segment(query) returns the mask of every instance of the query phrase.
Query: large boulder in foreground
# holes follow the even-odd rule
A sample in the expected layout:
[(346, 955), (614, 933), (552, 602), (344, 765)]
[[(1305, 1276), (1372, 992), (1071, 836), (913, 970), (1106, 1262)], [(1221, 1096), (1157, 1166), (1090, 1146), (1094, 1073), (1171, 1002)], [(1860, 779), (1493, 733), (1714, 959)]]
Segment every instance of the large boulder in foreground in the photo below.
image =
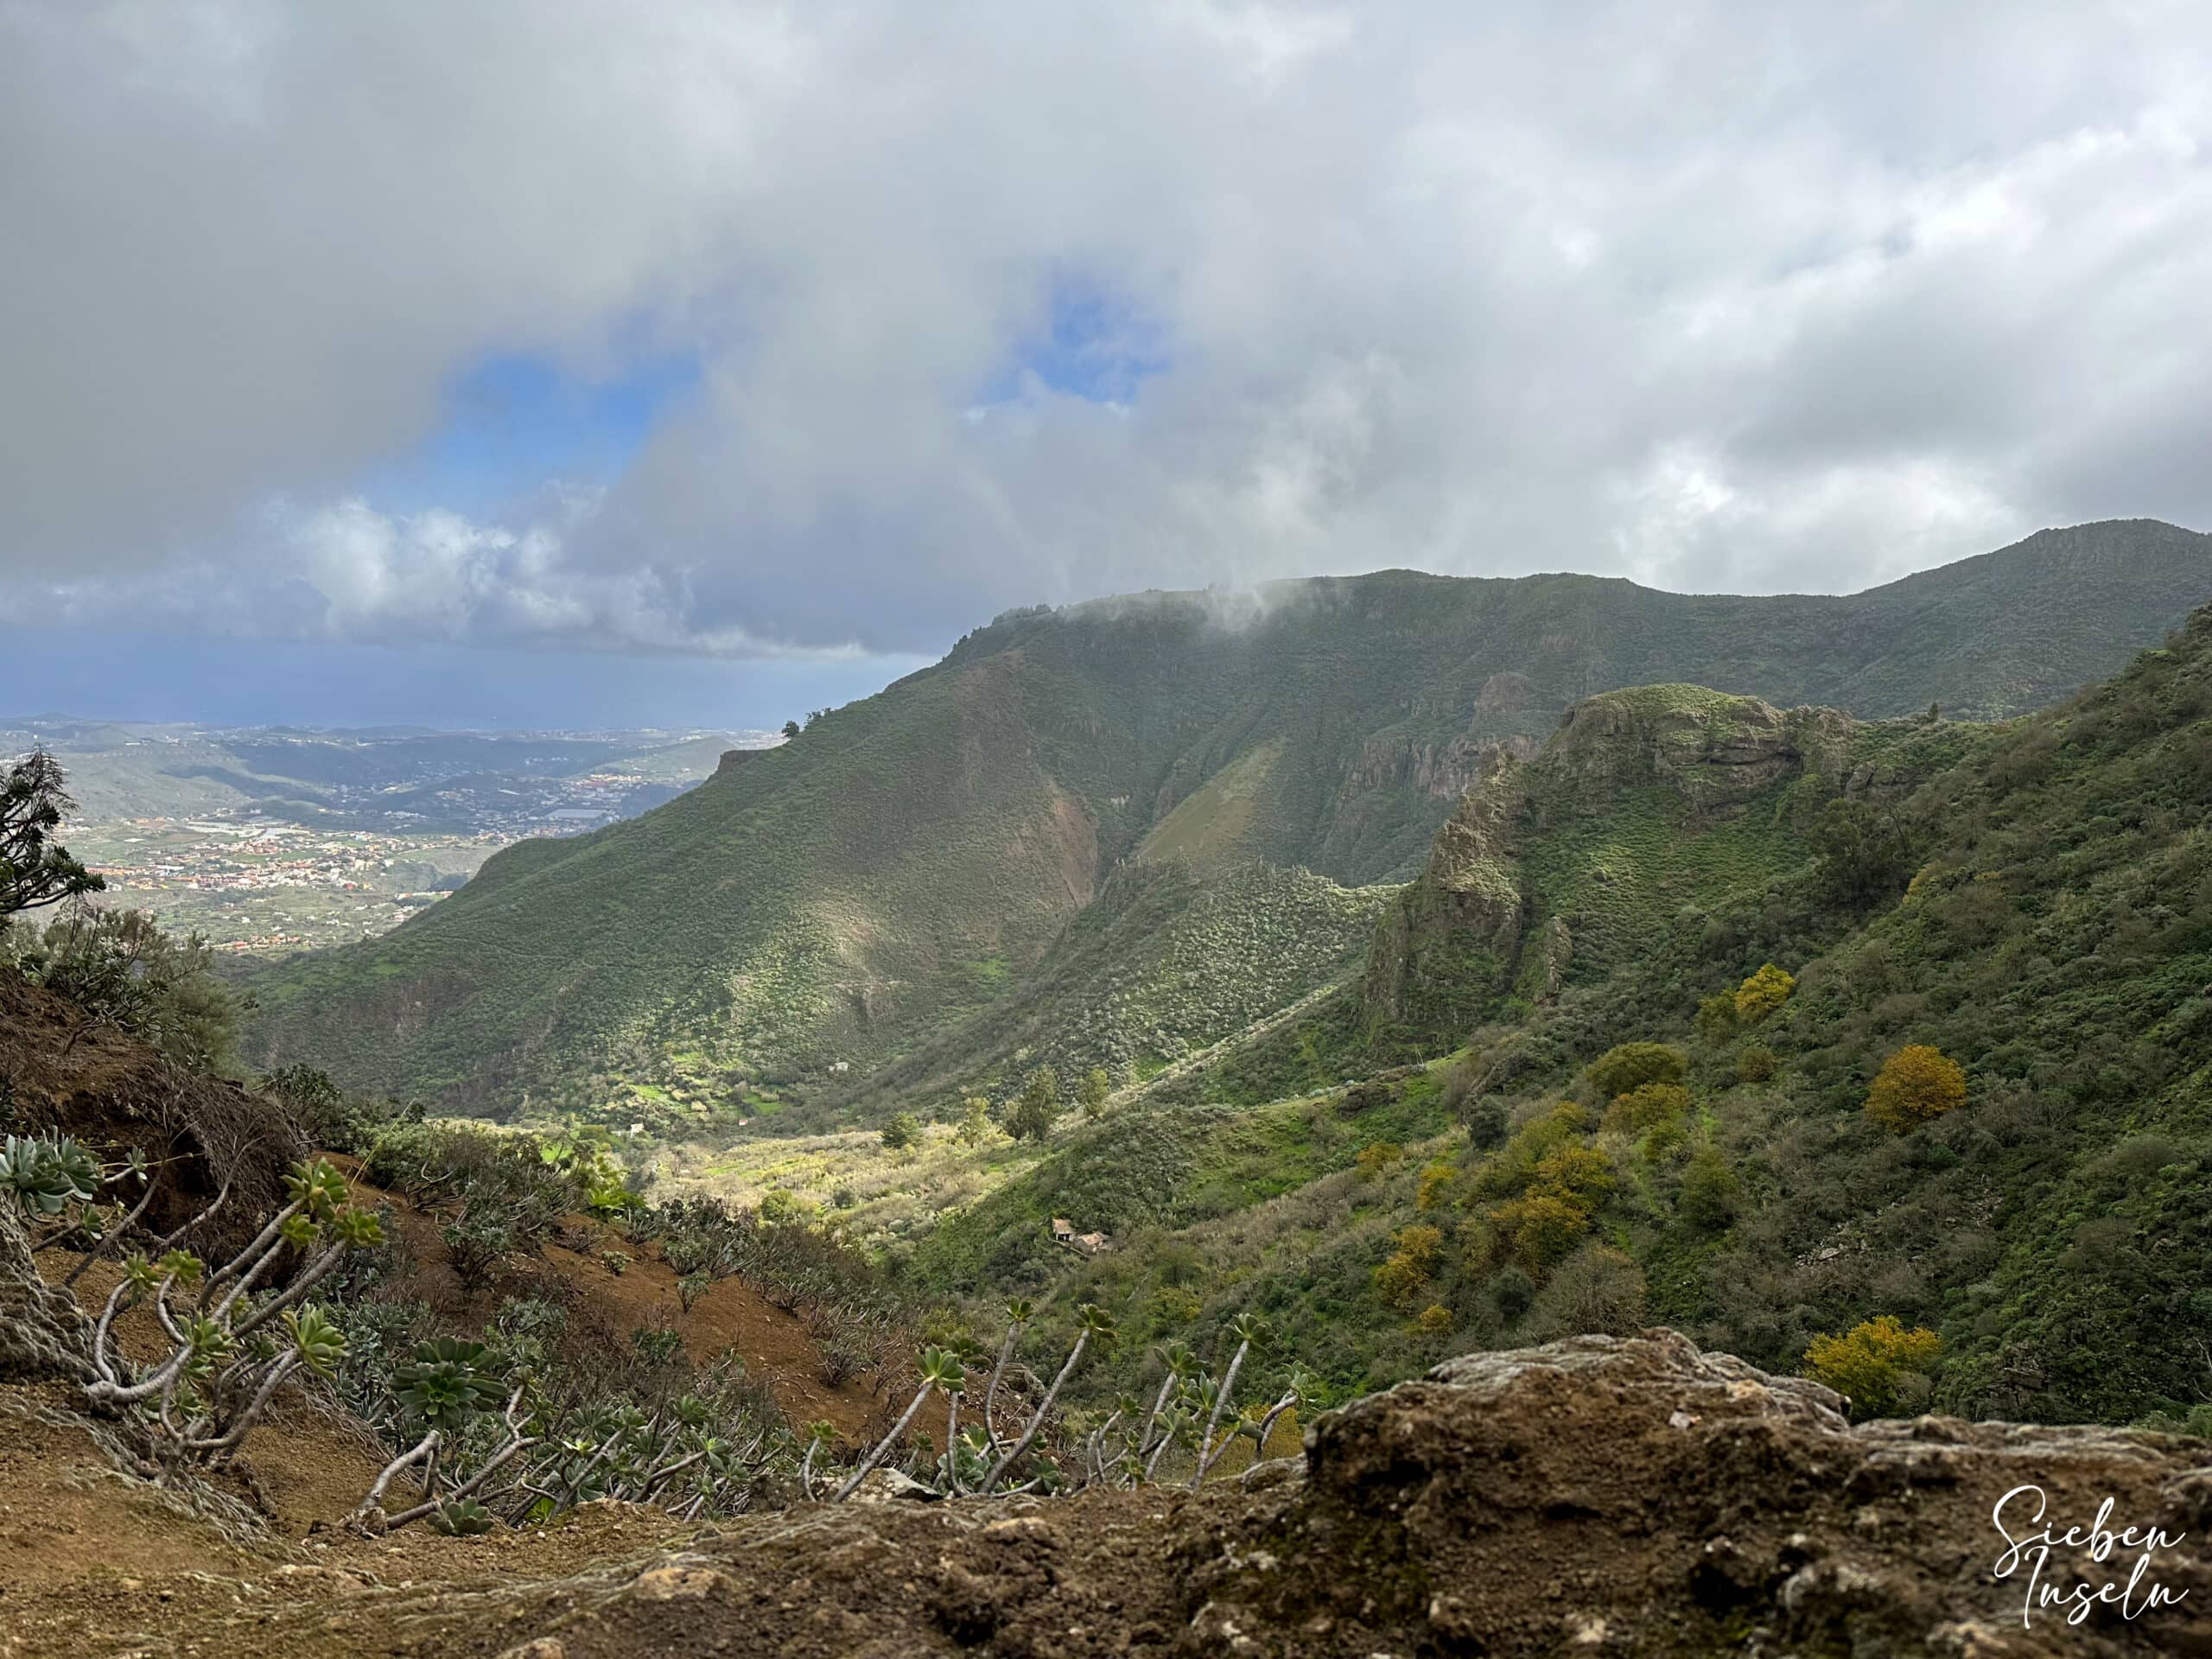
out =
[[(1192, 1630), (1257, 1653), (1967, 1655), (2212, 1654), (2212, 1449), (2201, 1441), (2097, 1427), (2046, 1428), (1931, 1418), (1852, 1427), (1836, 1395), (1812, 1382), (1770, 1376), (1665, 1331), (1631, 1338), (1584, 1337), (1529, 1351), (1471, 1355), (1318, 1421), (1309, 1438), (1310, 1480), (1297, 1499), (1239, 1548), (1237, 1565), (1199, 1567), (1210, 1584)], [(2077, 1586), (2126, 1586), (2141, 1548), (2114, 1548), (2101, 1564), (2080, 1548), (2054, 1551), (2037, 1581), (2068, 1598), (2055, 1606), (2029, 1605), (2031, 1559), (1998, 1579), (2006, 1543), (1992, 1518), (2000, 1499), (2023, 1487), (2003, 1512), (2016, 1537), (2050, 1526), (2088, 1528), (2109, 1498), (2108, 1529), (2159, 1527), (2172, 1541), (2152, 1552), (2128, 1605), (2101, 1602), (2069, 1626)], [(2145, 1608), (2154, 1583), (2179, 1602)]]

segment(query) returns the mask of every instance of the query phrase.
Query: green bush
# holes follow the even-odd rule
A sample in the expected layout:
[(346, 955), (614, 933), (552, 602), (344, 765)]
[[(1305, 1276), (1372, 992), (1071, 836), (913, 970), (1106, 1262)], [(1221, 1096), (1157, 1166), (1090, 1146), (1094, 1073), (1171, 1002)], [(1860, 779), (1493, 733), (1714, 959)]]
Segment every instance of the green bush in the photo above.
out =
[(1688, 1074), (1688, 1055), (1678, 1047), (1655, 1042), (1633, 1042), (1616, 1046), (1591, 1064), (1585, 1074), (1599, 1095), (1606, 1099), (1617, 1097), (1649, 1083), (1681, 1084)]
[(1840, 1336), (1817, 1335), (1808, 1346), (1805, 1357), (1807, 1375), (1848, 1397), (1855, 1415), (1868, 1417), (1891, 1415), (1927, 1398), (1929, 1376), (1943, 1351), (1940, 1336), (1924, 1328), (1908, 1329), (1894, 1316), (1885, 1315), (1863, 1322)]
[(1722, 1152), (1708, 1144), (1694, 1152), (1685, 1169), (1676, 1212), (1687, 1225), (1700, 1231), (1713, 1232), (1726, 1229), (1738, 1215), (1742, 1193), (1741, 1184)]

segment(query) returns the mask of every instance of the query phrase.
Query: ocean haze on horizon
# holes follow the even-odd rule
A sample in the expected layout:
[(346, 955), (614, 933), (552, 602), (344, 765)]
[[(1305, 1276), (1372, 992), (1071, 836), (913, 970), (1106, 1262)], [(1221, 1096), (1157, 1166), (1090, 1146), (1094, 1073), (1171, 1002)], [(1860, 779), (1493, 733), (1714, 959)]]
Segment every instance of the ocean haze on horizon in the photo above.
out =
[(0, 718), (59, 715), (86, 719), (234, 727), (289, 726), (339, 730), (410, 726), (454, 732), (657, 728), (775, 729), (813, 709), (841, 706), (923, 664), (920, 659), (869, 658), (802, 664), (692, 657), (621, 658), (561, 650), (274, 641), (242, 652), (234, 643), (78, 630), (29, 630), (0, 625), (0, 661), (10, 665)]

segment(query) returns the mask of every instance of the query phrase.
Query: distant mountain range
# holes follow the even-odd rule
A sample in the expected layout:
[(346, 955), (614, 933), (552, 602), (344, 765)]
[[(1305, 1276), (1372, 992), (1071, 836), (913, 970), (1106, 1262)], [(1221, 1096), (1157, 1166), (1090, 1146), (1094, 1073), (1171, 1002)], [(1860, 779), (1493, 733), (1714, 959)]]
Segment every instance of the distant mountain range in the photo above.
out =
[[(1926, 711), (1980, 719), (2022, 714), (2114, 671), (2212, 593), (2212, 538), (2146, 520), (2044, 531), (2015, 546), (1847, 597), (1682, 596), (1592, 576), (1457, 579), (1403, 571), (1274, 584), (1249, 594), (1154, 594), (1001, 616), (931, 667), (820, 720), (780, 749), (731, 755), (707, 784), (643, 817), (570, 841), (524, 842), (494, 857), (466, 888), (383, 938), (275, 965), (257, 976), (259, 1058), (321, 1063), (349, 1079), (485, 1111), (604, 1105), (611, 1090), (861, 1075), (1020, 995), (1050, 968), (1057, 942), (1125, 862), (1180, 864), (1202, 877), (1255, 865), (1302, 867), (1340, 889), (1408, 879), (1428, 863), (1433, 838), (1499, 744), (1530, 747), (1573, 702), (1613, 689), (1672, 682), (1878, 718)], [(1303, 889), (1276, 925), (1296, 933), (1308, 964), (1268, 995), (1294, 995), (1340, 952), (1309, 931), (1314, 917), (1362, 929), (1373, 906)]]
[(485, 829), (487, 814), (511, 823), (561, 804), (559, 784), (588, 775), (635, 779), (631, 812), (656, 804), (712, 769), (721, 753), (735, 744), (771, 744), (773, 734), (637, 730), (589, 732), (444, 732), (401, 728), (320, 730), (278, 727), (230, 728), (193, 723), (116, 721), (48, 713), (0, 717), (0, 753), (15, 754), (41, 745), (61, 758), (82, 819), (92, 822), (245, 811), (323, 829), (454, 832)]

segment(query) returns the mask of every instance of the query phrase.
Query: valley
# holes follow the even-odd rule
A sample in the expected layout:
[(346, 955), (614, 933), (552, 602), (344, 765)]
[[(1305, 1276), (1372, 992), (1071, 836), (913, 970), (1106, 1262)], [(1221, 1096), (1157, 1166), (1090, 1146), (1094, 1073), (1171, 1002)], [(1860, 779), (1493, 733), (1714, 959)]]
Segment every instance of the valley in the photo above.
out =
[[(273, 1159), (303, 1154), (284, 1190), (347, 1193), (304, 1238), (369, 1239), (343, 1283), (318, 1397), (389, 1440), (427, 1366), (485, 1377), (452, 1493), (416, 1504), (454, 1542), (342, 1546), (327, 1562), (373, 1586), (393, 1551), (426, 1575), (465, 1573), (470, 1531), (515, 1529), (509, 1612), (610, 1656), (662, 1639), (640, 1604), (747, 1597), (787, 1516), (858, 1552), (906, 1548), (901, 1497), (944, 1501), (950, 1528), (1070, 1527), (1087, 1565), (1126, 1551), (1127, 1513), (1162, 1468), (1205, 1536), (1365, 1527), (1361, 1465), (1363, 1422), (1502, 1458), (1471, 1410), (1583, 1415), (1599, 1442), (1624, 1397), (1678, 1430), (1730, 1400), (1817, 1459), (1887, 1458), (1885, 1434), (1942, 1435), (1960, 1469), (1998, 1448), (2048, 1479), (2126, 1480), (2131, 1458), (2181, 1469), (2210, 1433), (2212, 1089), (2212, 605), (2049, 706), (1956, 718), (1917, 681), (1856, 712), (1669, 679), (1499, 709), (1494, 670), (1469, 706), (1430, 709), (1450, 743), (1381, 737), (1366, 721), (1435, 695), (1415, 678), (1332, 728), (1276, 660), (1287, 641), (1224, 639), (1178, 599), (1139, 615), (1004, 618), (931, 670), (770, 748), (719, 752), (713, 777), (630, 821), (498, 849), (457, 890), (382, 938), (267, 963), (234, 989), (189, 972), (147, 1011), (64, 1000), (99, 983), (79, 935), (14, 927), (0, 1052), (15, 1120), (118, 1151), (153, 1128), (187, 1146), (158, 1225), (206, 1226), (234, 1185), (276, 1191)], [(409, 841), (209, 810), (191, 823), (219, 880), (353, 880)], [(1072, 1605), (1118, 1631), (1093, 1591), (1045, 1604), (970, 1566), (927, 1603), (947, 1641)], [(385, 1522), (271, 1452), (254, 1466), (264, 1551), (306, 1512), (373, 1540)], [(1399, 1616), (1243, 1580), (1235, 1551), (1201, 1576), (1247, 1599), (1235, 1619), (1370, 1632)], [(1421, 1618), (1544, 1652), (1553, 1626), (1493, 1597), (1454, 1613), (1424, 1590)], [(1886, 1580), (1909, 1622), (1972, 1610), (1839, 1534), (1818, 1551)], [(15, 1294), (68, 1350), (65, 1261), (49, 1250)], [(41, 1630), (143, 1618), (137, 1589), (78, 1612), (60, 1588), (30, 1601)], [(226, 1052), (207, 1034), (244, 1016), (251, 1084), (172, 1080)], [(62, 1434), (26, 1454), (19, 1481), (66, 1484), (86, 1448)], [(1778, 1556), (1732, 1596), (1789, 1629)], [(1344, 616), (1289, 606), (1281, 624), (1324, 656)], [(252, 1570), (210, 1543), (146, 1556), (218, 1573)], [(1193, 1630), (1219, 1624), (1175, 1567), (1167, 1605)], [(565, 1553), (602, 1525), (612, 1577)], [(1143, 702), (1163, 662), (1188, 718)], [(255, 1622), (280, 1641), (302, 1615), (278, 1597)], [(1662, 1618), (1708, 1640), (1700, 1591)], [(500, 1448), (491, 1377), (519, 1377)], [(1002, 1429), (990, 1403), (1003, 1376), (1027, 1430)], [(2211, 557), (2171, 574), (2175, 595), (2212, 584)], [(1444, 1534), (1430, 1546), (1464, 1565), (1489, 1548)], [(836, 1507), (872, 1481), (881, 1522)], [(1340, 602), (1393, 611), (1393, 579)], [(451, 1588), (406, 1615), (444, 1630)], [(99, 1270), (78, 1300), (149, 1280)], [(1637, 1625), (1618, 1584), (1589, 1593)], [(1620, 1523), (1670, 1527), (1620, 1496)], [(324, 1466), (368, 1477), (359, 1447)]]

